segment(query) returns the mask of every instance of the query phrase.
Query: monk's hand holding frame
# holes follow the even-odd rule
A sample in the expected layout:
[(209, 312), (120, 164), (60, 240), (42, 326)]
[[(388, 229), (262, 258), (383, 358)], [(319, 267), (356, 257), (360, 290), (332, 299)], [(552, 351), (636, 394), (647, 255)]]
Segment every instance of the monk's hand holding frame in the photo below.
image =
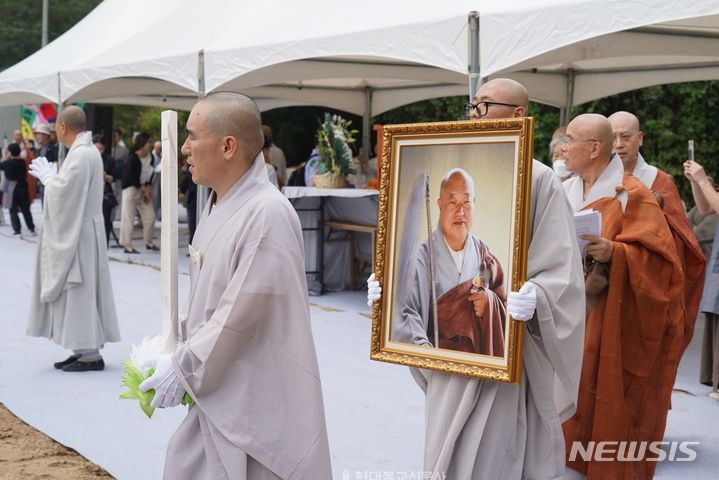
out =
[(510, 292), (507, 301), (507, 308), (510, 315), (514, 320), (526, 321), (530, 320), (534, 315), (536, 308), (536, 288), (532, 282), (526, 282), (518, 292)]

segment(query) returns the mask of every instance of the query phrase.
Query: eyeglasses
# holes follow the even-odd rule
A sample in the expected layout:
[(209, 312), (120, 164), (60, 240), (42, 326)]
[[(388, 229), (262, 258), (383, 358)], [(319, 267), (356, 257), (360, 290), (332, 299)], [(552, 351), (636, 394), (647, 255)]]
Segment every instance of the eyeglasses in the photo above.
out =
[(486, 102), (479, 102), (476, 104), (469, 103), (465, 105), (465, 110), (468, 117), (474, 109), (479, 116), (484, 116), (487, 114), (489, 107), (494, 105), (501, 106), (514, 107), (518, 107), (518, 105), (498, 102), (484, 101)]
[(576, 143), (584, 143), (588, 142), (599, 143), (598, 141), (593, 139), (579, 140), (574, 139), (570, 136), (565, 135), (561, 137), (560, 138), (560, 142), (566, 144), (570, 145)]

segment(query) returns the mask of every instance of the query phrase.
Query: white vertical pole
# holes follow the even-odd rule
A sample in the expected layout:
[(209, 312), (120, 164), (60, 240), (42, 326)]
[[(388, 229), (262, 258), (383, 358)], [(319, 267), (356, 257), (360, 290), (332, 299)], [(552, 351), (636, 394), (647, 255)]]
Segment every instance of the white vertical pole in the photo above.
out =
[[(57, 72), (58, 101), (57, 108), (57, 119), (61, 112), (64, 107), (64, 103), (62, 97), (62, 93), (61, 76), (60, 72)], [(62, 167), (66, 154), (66, 149), (64, 145), (60, 142), (58, 142), (58, 169)]]
[(480, 83), (479, 50), (479, 12), (471, 11), (468, 18), (469, 28), (468, 30), (469, 34), (470, 54), (469, 63), (469, 102), (471, 103), (478, 88)]
[[(198, 101), (205, 97), (205, 73), (204, 50), (200, 50), (198, 53)], [(199, 221), (209, 196), (209, 188), (206, 186), (197, 184), (197, 198), (196, 219)]]
[(161, 230), (161, 288), (162, 310), (162, 335), (165, 353), (173, 352), (176, 344), (178, 313), (178, 193), (177, 166), (178, 159), (177, 118), (177, 111), (162, 111), (161, 118), (162, 162), (161, 187), (161, 207), (162, 211)]

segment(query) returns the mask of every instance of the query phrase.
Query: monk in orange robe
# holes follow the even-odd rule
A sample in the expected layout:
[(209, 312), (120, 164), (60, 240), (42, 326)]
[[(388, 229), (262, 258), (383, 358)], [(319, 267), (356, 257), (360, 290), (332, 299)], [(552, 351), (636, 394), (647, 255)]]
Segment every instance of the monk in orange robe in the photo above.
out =
[(619, 111), (609, 117), (614, 137), (613, 148), (624, 164), (625, 172), (631, 173), (651, 190), (663, 211), (673, 237), (684, 274), (684, 292), (685, 318), (681, 351), (683, 352), (691, 341), (703, 290), (706, 261), (701, 248), (690, 224), (672, 176), (645, 161), (639, 150), (643, 143), (643, 133), (640, 129), (638, 118), (630, 112)]
[[(602, 215), (602, 236), (587, 237), (586, 256), (589, 261), (587, 272), (587, 297), (597, 299), (587, 317), (584, 352), (577, 413), (563, 425), (568, 467), (587, 475), (587, 479), (652, 479), (656, 462), (646, 460), (657, 456), (648, 449), (648, 442), (662, 441), (683, 338), (685, 318), (683, 290), (684, 279), (674, 240), (664, 215), (650, 190), (631, 174), (626, 174), (619, 156), (612, 157), (612, 132), (610, 122), (599, 114), (585, 114), (577, 117), (568, 125), (566, 149), (567, 168), (578, 175), (562, 184), (574, 211), (594, 210)], [(640, 461), (621, 461), (629, 445), (615, 444), (618, 451), (613, 461), (597, 461), (596, 456), (588, 460), (577, 454), (576, 441), (586, 450), (592, 442), (620, 442), (637, 441), (646, 443)]]

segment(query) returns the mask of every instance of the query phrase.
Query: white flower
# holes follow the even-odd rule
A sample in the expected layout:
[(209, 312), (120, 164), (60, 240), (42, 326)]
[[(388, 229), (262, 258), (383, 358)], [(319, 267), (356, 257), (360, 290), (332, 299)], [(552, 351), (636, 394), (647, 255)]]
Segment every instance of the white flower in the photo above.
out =
[(143, 371), (149, 367), (154, 367), (160, 355), (164, 354), (164, 341), (160, 335), (150, 338), (145, 336), (139, 345), (133, 345), (130, 354), (130, 360), (132, 363), (138, 370)]

